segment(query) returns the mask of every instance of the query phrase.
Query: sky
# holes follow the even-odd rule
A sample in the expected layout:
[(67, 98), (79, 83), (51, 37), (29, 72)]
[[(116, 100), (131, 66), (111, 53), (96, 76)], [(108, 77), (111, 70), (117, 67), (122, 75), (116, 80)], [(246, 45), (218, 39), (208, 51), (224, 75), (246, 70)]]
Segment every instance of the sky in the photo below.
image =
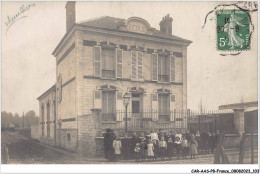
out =
[[(258, 81), (257, 67), (258, 63), (257, 50), (257, 13), (251, 13), (252, 21), (255, 27), (255, 31), (252, 36), (251, 51), (242, 51), (240, 55), (234, 56), (220, 56), (221, 52), (218, 51), (216, 45), (216, 20), (214, 20), (214, 14), (211, 14), (204, 28), (202, 28), (207, 13), (220, 3), (225, 2), (76, 2), (76, 20), (77, 22), (102, 16), (109, 16), (127, 19), (128, 18), (134, 16), (140, 17), (148, 21), (152, 27), (159, 29), (159, 23), (164, 16), (168, 14), (173, 18), (172, 28), (174, 35), (190, 40), (193, 42), (188, 48), (187, 59), (188, 63), (187, 67), (188, 81), (188, 108), (193, 109), (199, 109), (202, 102), (203, 109), (218, 109), (219, 105), (251, 101), (257, 101), (258, 95), (257, 87)], [(35, 2), (30, 8), (19, 15), (17, 20), (11, 25), (6, 25), (8, 19), (17, 14), (22, 6), (26, 7), (34, 2), (3, 2), (2, 3), (2, 18), (1, 23), (2, 27), (2, 41), (1, 64), (2, 62), (1, 110), (21, 114), (30, 110), (34, 110), (38, 115), (39, 111), (39, 104), (37, 98), (55, 83), (56, 67), (55, 59), (51, 54), (65, 33), (66, 29), (65, 16), (66, 18), (65, 7), (66, 2)]]

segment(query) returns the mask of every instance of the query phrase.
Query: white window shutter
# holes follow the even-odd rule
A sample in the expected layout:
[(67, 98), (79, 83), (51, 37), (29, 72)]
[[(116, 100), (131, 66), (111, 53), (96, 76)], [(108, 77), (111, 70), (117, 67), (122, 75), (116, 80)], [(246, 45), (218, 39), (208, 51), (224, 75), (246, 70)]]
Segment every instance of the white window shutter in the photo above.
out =
[(175, 57), (172, 55), (170, 55), (170, 81), (173, 82), (175, 81)]
[(94, 58), (93, 56), (94, 62), (94, 76), (99, 77), (101, 76), (101, 47), (97, 46), (94, 46), (93, 49), (93, 54)]
[(158, 54), (156, 53), (151, 54), (152, 56), (152, 81), (157, 81), (158, 79)]
[(136, 63), (137, 65), (136, 61), (137, 63), (136, 51), (132, 50), (131, 52), (132, 60), (132, 79), (136, 79), (137, 77), (137, 70)]
[(94, 93), (94, 109), (101, 109), (102, 95), (101, 97), (102, 94), (100, 90), (95, 90)]
[(143, 79), (143, 53), (138, 51), (137, 55), (138, 53), (138, 61), (137, 65), (138, 69), (138, 79)]
[(123, 59), (123, 50), (121, 49), (117, 49), (117, 57), (116, 62), (117, 60), (117, 64), (116, 69), (117, 67), (116, 76), (118, 78), (122, 78), (123, 76), (122, 67), (123, 61), (122, 63)]
[(122, 95), (123, 95), (121, 91), (117, 91), (116, 94), (116, 121), (123, 121), (124, 113), (124, 108)]
[(158, 119), (158, 93), (152, 93), (151, 100), (152, 98), (152, 119), (153, 121), (157, 121)]

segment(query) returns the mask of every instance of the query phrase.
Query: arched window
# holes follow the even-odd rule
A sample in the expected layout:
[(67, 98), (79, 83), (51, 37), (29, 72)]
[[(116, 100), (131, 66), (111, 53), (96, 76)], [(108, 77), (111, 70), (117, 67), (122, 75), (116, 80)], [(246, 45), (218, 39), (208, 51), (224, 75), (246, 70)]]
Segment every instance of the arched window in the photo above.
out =
[(47, 107), (47, 123), (46, 121), (47, 125), (47, 137), (50, 137), (50, 105), (48, 102)]

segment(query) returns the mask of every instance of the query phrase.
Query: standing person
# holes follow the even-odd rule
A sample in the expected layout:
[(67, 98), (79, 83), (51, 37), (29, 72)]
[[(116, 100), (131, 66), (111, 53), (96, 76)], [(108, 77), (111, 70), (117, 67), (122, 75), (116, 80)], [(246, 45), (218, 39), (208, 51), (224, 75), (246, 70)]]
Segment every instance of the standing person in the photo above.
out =
[(118, 161), (119, 159), (119, 155), (120, 157), (122, 147), (121, 140), (120, 141), (119, 136), (117, 136), (115, 140), (113, 142), (114, 151), (115, 157), (115, 161)]
[(3, 144), (5, 145), (2, 147), (2, 156), (3, 164), (8, 164), (9, 159), (9, 155), (8, 148), (7, 144)]
[(113, 141), (115, 140), (115, 136), (113, 130), (109, 129), (107, 129), (105, 134), (104, 137), (104, 148), (105, 158), (109, 160), (109, 161), (113, 161), (114, 159), (114, 154)]
[(188, 154), (189, 148), (188, 141), (185, 137), (184, 135), (182, 138), (181, 144), (182, 148), (182, 152), (183, 160), (185, 157), (185, 160)]
[(177, 157), (179, 159), (181, 151), (181, 141), (182, 135), (177, 132), (177, 134), (175, 136), (174, 146), (175, 146)]
[(146, 145), (145, 138), (141, 138), (140, 147), (140, 157), (143, 162), (145, 160), (146, 150), (147, 149)]
[(141, 150), (140, 143), (136, 143), (136, 146), (134, 150), (136, 162), (139, 162), (140, 160), (141, 154)]
[(152, 142), (154, 146), (154, 158), (152, 159), (156, 160), (159, 155), (159, 141), (155, 139), (153, 139)]
[(210, 131), (208, 131), (207, 142), (207, 152), (210, 153), (210, 151), (212, 148), (212, 143), (213, 145), (212, 139), (212, 135)]
[(197, 140), (198, 146), (198, 151), (201, 150), (201, 143), (200, 138), (201, 140), (200, 136), (200, 132), (198, 131), (196, 131), (195, 138), (196, 142)]
[(154, 140), (158, 140), (156, 141), (160, 140), (158, 138), (158, 132), (157, 134), (156, 130), (152, 130), (150, 136), (152, 141)]
[(133, 160), (135, 158), (134, 154), (134, 150), (137, 142), (138, 144), (140, 141), (141, 140), (137, 137), (136, 132), (134, 132), (130, 141), (130, 153), (131, 155), (130, 156)]
[(195, 141), (195, 136), (192, 136), (191, 138), (190, 147), (190, 151), (191, 159), (194, 158), (195, 160), (195, 156), (197, 153), (197, 149), (198, 145), (196, 139)]
[(161, 138), (161, 141), (159, 141), (159, 153), (162, 161), (163, 160), (164, 160), (166, 154), (167, 146), (166, 140), (165, 142), (163, 135)]
[(127, 160), (130, 159), (130, 141), (127, 135), (128, 134), (125, 134), (123, 139), (122, 140), (122, 155), (123, 159)]
[(218, 143), (220, 135), (219, 130), (216, 130), (215, 139), (214, 143), (215, 141), (215, 148), (219, 147), (218, 146)]
[(147, 155), (148, 159), (150, 159), (154, 158), (154, 146), (151, 140), (149, 138), (147, 146)]
[(173, 155), (173, 152), (174, 148), (173, 150), (174, 143), (173, 145), (172, 137), (169, 137), (167, 143), (167, 151), (169, 158), (170, 159), (171, 159)]

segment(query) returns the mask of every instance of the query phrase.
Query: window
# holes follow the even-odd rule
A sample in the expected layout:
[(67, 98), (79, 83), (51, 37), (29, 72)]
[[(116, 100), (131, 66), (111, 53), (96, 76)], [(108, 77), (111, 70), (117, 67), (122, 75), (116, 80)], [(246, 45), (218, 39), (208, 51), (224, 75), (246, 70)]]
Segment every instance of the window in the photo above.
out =
[(142, 80), (143, 78), (143, 68), (142, 70), (143, 66), (142, 68), (143, 62), (143, 53), (139, 51), (132, 51), (132, 79), (137, 79)]
[(113, 91), (111, 90), (107, 90), (109, 91), (102, 91), (102, 109), (103, 115), (102, 120), (105, 121), (116, 121), (115, 108), (115, 104), (116, 100), (115, 97), (115, 93), (114, 89)]
[(159, 115), (159, 120), (162, 121), (170, 121), (170, 94), (166, 93), (162, 93), (164, 94), (158, 94), (158, 99)]
[(111, 78), (115, 78), (115, 49), (106, 49), (102, 48), (102, 77)]
[(47, 123), (46, 121), (47, 125), (47, 137), (50, 137), (50, 105), (48, 102), (47, 107)]
[(158, 58), (158, 80), (161, 82), (168, 82), (170, 81), (169, 74), (170, 67), (169, 64), (170, 66), (170, 61), (169, 56), (161, 55), (159, 55)]
[(44, 137), (44, 105), (42, 105), (41, 110), (42, 114), (41, 112), (42, 118), (42, 137)]

